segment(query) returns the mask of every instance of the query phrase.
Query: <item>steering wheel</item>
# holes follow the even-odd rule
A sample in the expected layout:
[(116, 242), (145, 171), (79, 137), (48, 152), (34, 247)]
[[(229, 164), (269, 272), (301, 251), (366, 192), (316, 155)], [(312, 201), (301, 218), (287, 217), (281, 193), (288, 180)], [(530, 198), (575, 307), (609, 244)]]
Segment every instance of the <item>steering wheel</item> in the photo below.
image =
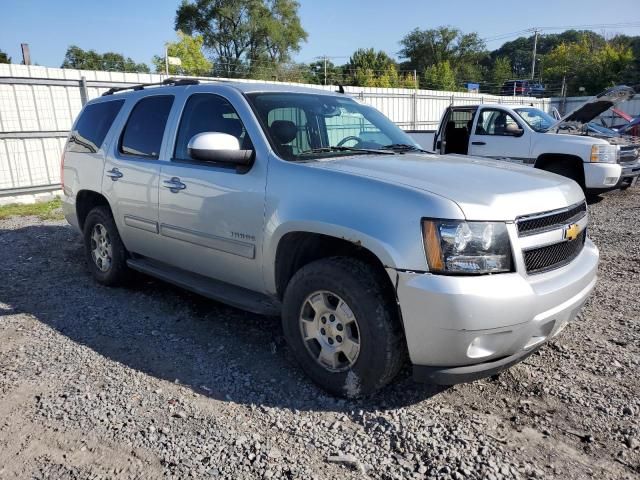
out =
[(362, 142), (362, 140), (360, 137), (354, 136), (347, 136), (337, 143), (337, 146), (340, 147), (342, 146), (349, 141), (355, 140), (357, 144)]

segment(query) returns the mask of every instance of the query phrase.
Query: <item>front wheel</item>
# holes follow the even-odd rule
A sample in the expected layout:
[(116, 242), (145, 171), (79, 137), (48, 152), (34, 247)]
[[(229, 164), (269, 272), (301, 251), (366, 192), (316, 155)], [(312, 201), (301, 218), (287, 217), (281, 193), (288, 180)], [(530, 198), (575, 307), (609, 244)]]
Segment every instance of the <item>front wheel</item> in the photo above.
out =
[(126, 263), (127, 253), (118, 231), (114, 220), (109, 209), (102, 205), (91, 210), (87, 216), (84, 226), (84, 245), (87, 264), (94, 278), (100, 283), (111, 286), (123, 283), (127, 276), (128, 271)]
[(397, 306), (382, 283), (384, 279), (370, 266), (358, 260), (344, 257), (335, 257), (316, 261), (305, 266), (294, 275), (286, 289), (283, 305), (283, 328), (285, 337), (296, 359), (312, 380), (326, 390), (335, 395), (356, 398), (370, 394), (381, 388), (394, 378), (404, 361), (406, 348), (399, 318)]

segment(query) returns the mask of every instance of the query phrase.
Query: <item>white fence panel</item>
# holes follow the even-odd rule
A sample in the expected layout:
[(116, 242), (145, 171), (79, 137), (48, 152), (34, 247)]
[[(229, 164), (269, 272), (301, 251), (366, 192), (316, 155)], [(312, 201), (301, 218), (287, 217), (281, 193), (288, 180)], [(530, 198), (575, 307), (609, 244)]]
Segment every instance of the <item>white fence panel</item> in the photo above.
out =
[[(36, 191), (57, 188), (59, 183), (59, 163), (66, 135), (84, 102), (100, 95), (109, 87), (132, 84), (162, 82), (165, 75), (77, 70), (6, 64), (0, 64), (0, 196), (29, 190)], [(445, 108), (451, 105), (463, 105), (485, 103), (508, 103), (531, 104), (548, 111), (549, 101), (545, 99), (518, 97), (501, 97), (471, 93), (391, 88), (350, 87), (345, 87), (345, 93), (358, 101), (375, 107), (405, 130), (435, 130)], [(337, 91), (339, 86), (302, 85), (326, 91)], [(258, 80), (233, 79), (238, 82), (262, 82)], [(228, 79), (198, 78), (207, 81)], [(280, 84), (301, 85), (289, 82), (279, 82)]]

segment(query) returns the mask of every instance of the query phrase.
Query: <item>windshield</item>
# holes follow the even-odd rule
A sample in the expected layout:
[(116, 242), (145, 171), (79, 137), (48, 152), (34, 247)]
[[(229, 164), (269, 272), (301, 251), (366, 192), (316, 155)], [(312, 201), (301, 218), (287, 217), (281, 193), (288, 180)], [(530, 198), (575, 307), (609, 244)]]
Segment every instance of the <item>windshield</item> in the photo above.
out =
[(541, 110), (534, 108), (519, 108), (515, 110), (522, 119), (534, 130), (538, 132), (546, 132), (556, 121), (553, 117)]
[(345, 155), (380, 153), (390, 153), (390, 149), (420, 149), (411, 137), (378, 111), (370, 107), (362, 105), (347, 97), (339, 97), (320, 94), (294, 93), (254, 93), (247, 96), (263, 124), (266, 134), (280, 157), (286, 160), (297, 161)]

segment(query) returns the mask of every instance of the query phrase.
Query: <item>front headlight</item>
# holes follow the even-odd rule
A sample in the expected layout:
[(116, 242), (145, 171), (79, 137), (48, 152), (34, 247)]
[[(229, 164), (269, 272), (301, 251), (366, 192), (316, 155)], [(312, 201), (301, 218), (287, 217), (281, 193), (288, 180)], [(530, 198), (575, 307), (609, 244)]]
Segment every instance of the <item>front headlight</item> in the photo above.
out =
[(512, 258), (509, 238), (505, 222), (471, 222), (455, 220), (435, 220), (423, 219), (422, 224), (425, 251), (430, 272), (445, 274), (481, 274), (507, 272), (512, 271)]
[(590, 161), (593, 163), (617, 163), (618, 159), (618, 148), (614, 145), (595, 144), (597, 145), (592, 145)]

